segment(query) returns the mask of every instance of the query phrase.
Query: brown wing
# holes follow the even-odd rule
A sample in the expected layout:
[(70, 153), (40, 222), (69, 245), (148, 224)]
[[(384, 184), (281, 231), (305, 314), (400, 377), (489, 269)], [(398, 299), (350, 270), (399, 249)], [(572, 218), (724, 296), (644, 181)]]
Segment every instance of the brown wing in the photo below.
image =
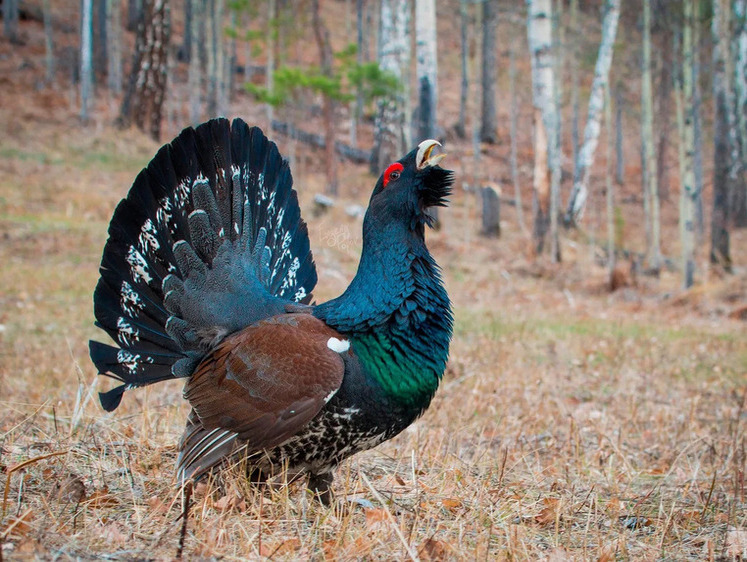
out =
[(296, 313), (273, 317), (251, 326), (227, 338), (200, 363), (184, 388), (184, 396), (192, 405), (203, 427), (208, 431), (217, 429), (230, 431), (247, 442), (248, 452), (272, 448), (294, 435), (312, 419), (340, 386), (344, 372), (344, 363), (340, 354), (327, 346), (330, 338), (345, 340), (342, 336), (309, 314)]

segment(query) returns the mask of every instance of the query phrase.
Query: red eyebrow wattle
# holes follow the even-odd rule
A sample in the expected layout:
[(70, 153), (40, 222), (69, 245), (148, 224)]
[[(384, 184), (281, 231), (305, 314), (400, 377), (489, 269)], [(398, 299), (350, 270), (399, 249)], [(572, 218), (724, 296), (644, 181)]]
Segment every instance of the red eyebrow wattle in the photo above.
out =
[(403, 166), (400, 162), (395, 162), (389, 166), (386, 170), (384, 174), (383, 186), (385, 187), (389, 183), (392, 172), (400, 172), (403, 170)]

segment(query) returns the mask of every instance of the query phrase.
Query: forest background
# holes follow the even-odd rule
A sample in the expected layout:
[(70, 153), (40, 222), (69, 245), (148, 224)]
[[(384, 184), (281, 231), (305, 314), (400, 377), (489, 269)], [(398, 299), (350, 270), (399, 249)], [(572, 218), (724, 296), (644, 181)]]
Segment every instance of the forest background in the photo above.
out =
[(90, 302), (109, 217), (135, 176), (160, 146), (185, 127), (221, 114), (260, 125), (289, 157), (321, 279), (316, 295), (322, 301), (344, 291), (358, 264), (361, 220), (370, 191), (384, 166), (426, 138), (440, 138), (457, 179), (450, 208), (439, 211), (439, 229), (427, 234), (455, 305), (456, 329), (449, 368), (431, 409), (402, 436), (341, 466), (335, 493), (349, 508), (322, 509), (294, 483), (261, 493), (236, 476), (220, 489), (201, 489), (184, 546), (185, 556), (267, 559), (372, 557), (425, 559), (734, 559), (747, 556), (745, 487), (747, 400), (747, 3), (743, 0), (530, 0), (525, 3), (493, 0), (303, 0), (2, 0), (3, 32), (0, 47), (0, 336), (0, 471), (5, 480), (0, 536), (0, 558), (171, 558), (178, 549), (180, 505), (173, 479), (175, 447), (187, 411), (177, 383), (133, 392), (115, 415), (105, 414), (95, 402), (100, 382), (87, 356), (87, 339), (97, 336)]

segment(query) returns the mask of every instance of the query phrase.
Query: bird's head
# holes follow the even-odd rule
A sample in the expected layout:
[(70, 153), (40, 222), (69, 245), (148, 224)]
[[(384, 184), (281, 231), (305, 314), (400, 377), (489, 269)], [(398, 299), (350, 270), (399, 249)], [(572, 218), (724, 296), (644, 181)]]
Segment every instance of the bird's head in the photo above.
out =
[(442, 145), (437, 141), (432, 139), (421, 142), (418, 147), (399, 160), (390, 164), (378, 180), (369, 204), (369, 214), (384, 220), (400, 220), (409, 224), (411, 228), (422, 230), (424, 224), (431, 225), (433, 218), (426, 212), (429, 207), (443, 207), (447, 205), (453, 182), (453, 172), (445, 169), (439, 165), (445, 154), (437, 149)]

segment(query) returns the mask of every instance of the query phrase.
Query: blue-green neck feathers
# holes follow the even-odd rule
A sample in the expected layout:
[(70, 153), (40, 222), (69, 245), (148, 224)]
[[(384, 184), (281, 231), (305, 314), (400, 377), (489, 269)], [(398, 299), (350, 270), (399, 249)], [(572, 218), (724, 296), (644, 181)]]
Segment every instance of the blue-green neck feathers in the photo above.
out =
[(429, 404), (446, 366), (452, 329), (452, 318), (449, 300), (442, 283), (438, 268), (425, 246), (422, 231), (414, 231), (396, 222), (376, 226), (380, 229), (373, 233), (368, 219), (364, 224), (364, 245), (359, 271), (343, 295), (316, 308), (314, 314), (351, 339), (353, 348), (368, 376), (376, 382), (389, 399), (413, 410), (421, 410)]

